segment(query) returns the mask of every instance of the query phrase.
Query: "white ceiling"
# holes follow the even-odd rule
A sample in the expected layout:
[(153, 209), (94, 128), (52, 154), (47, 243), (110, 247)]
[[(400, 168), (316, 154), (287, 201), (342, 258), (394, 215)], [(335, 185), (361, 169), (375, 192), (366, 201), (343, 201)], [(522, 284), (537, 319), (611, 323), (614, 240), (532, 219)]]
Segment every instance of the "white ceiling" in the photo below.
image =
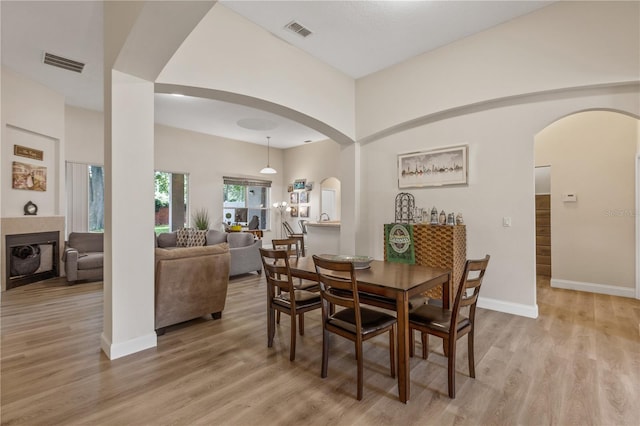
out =
[[(224, 1), (220, 4), (233, 10), (282, 39), (354, 78), (364, 76), (548, 5), (553, 1), (271, 1)], [(65, 95), (67, 104), (102, 111), (102, 44), (103, 22), (102, 3), (97, 1), (13, 1), (1, 0), (2, 64), (7, 67)], [(156, 98), (156, 122), (172, 126), (244, 141), (266, 145), (266, 135), (272, 136), (271, 145), (278, 148), (297, 146), (308, 140), (317, 141), (327, 138), (313, 130), (287, 119), (262, 111), (217, 101), (158, 94)], [(86, 63), (83, 73), (79, 74), (55, 68), (41, 63), (44, 51)], [(276, 127), (270, 130), (249, 130), (236, 124), (243, 119), (253, 119), (254, 123), (275, 123)], [(312, 31), (313, 35), (304, 38), (283, 28), (294, 19)]]

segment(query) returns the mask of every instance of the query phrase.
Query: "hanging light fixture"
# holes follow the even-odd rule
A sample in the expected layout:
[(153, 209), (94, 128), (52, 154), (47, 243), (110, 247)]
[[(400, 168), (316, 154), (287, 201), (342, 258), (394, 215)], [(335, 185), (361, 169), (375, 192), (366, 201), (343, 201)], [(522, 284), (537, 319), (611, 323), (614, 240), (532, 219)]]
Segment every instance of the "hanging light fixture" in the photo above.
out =
[(267, 155), (268, 153), (267, 162), (267, 166), (259, 171), (261, 172), (259, 173), (266, 174), (275, 174), (278, 172), (273, 168), (271, 168), (269, 163), (270, 161), (270, 136), (267, 136), (268, 144), (268, 148)]

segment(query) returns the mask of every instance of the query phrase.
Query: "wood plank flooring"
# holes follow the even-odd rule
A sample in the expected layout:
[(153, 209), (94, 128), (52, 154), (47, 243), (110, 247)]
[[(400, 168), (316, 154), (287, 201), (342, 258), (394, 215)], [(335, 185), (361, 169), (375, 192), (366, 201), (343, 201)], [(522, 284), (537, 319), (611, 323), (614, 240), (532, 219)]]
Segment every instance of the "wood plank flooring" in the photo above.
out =
[(388, 350), (385, 335), (365, 343), (364, 400), (356, 401), (356, 366), (352, 343), (333, 336), (327, 379), (320, 379), (321, 336), (319, 311), (306, 314), (305, 336), (299, 337), (295, 363), (288, 360), (289, 325), (287, 316), (277, 329), (273, 348), (266, 348), (265, 278), (250, 274), (231, 280), (226, 307), (221, 320), (201, 319), (170, 328), (154, 348), (110, 362), (100, 350), (102, 323), (102, 283), (86, 283), (69, 287), (60, 279), (15, 288), (1, 295), (1, 358), (0, 420), (2, 425), (181, 425), (204, 424), (227, 425), (305, 425), (309, 424), (366, 425), (518, 425), (638, 425), (640, 414), (640, 301), (550, 288), (547, 279), (538, 283), (539, 316), (536, 320), (480, 309), (477, 318), (476, 345), (476, 380), (468, 377), (465, 337), (459, 343), (457, 366), (457, 399), (448, 399), (446, 361), (434, 337), (429, 361), (411, 358), (411, 401), (405, 405), (397, 399), (397, 381), (388, 376)]

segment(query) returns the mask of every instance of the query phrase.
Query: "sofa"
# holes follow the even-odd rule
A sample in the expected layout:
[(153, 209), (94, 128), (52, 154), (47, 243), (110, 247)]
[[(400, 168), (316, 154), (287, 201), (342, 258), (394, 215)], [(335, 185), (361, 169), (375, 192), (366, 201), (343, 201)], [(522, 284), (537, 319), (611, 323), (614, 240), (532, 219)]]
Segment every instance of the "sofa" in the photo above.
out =
[[(246, 273), (255, 272), (260, 275), (262, 271), (262, 265), (259, 250), (262, 246), (262, 240), (256, 239), (253, 234), (246, 232), (224, 232), (216, 230), (208, 230), (206, 234), (206, 246), (214, 245), (222, 243), (228, 243), (230, 255), (230, 261), (229, 276), (233, 276)], [(177, 232), (161, 233), (156, 237), (157, 247), (162, 248), (173, 248), (177, 246)]]
[(217, 245), (190, 247), (174, 249), (155, 248), (155, 328), (158, 335), (164, 334), (166, 327), (207, 315), (211, 315), (213, 319), (220, 319), (225, 305), (229, 278), (230, 253), (228, 244), (222, 243)]
[(62, 258), (66, 275), (67, 281), (70, 285), (79, 280), (103, 280), (104, 238), (103, 233), (75, 232), (71, 232), (66, 242)]

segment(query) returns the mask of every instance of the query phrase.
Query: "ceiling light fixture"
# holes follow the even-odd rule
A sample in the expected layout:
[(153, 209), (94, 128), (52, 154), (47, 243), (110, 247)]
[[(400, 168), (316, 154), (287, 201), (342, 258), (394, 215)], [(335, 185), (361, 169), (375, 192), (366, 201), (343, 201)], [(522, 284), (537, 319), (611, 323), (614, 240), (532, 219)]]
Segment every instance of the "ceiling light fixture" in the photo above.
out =
[(267, 136), (268, 143), (268, 147), (267, 154), (268, 155), (267, 160), (267, 166), (261, 170), (260, 171), (261, 174), (276, 174), (277, 172), (276, 170), (270, 167), (270, 136)]

